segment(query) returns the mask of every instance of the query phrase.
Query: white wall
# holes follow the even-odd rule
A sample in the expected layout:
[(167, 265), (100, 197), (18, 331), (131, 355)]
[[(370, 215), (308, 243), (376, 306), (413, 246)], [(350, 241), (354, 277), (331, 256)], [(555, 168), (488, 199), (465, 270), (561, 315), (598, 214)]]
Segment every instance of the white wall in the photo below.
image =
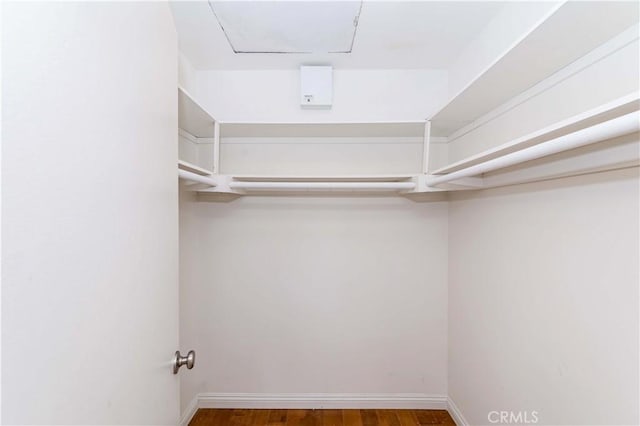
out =
[[(227, 204), (199, 202), (184, 194), (181, 204), (181, 348), (198, 350), (197, 367), (182, 379), (182, 412), (197, 393), (337, 393), (446, 395), (446, 203), (420, 204), (398, 198), (245, 198)], [(446, 96), (447, 80), (445, 72), (424, 70), (334, 70), (334, 104), (332, 110), (302, 110), (299, 105), (298, 70), (235, 71), (197, 71), (197, 98), (218, 120), (227, 121), (313, 122), (318, 121), (424, 120)], [(225, 174), (348, 174), (420, 172), (422, 156), (422, 138), (344, 138), (340, 140), (288, 138), (225, 138), (221, 146), (221, 169)]]
[(4, 2), (3, 11), (2, 246), (2, 424), (102, 424), (176, 424), (178, 417), (178, 377), (171, 374), (169, 361), (177, 346), (178, 321), (177, 183), (175, 167), (177, 152), (177, 39), (167, 3), (114, 3)]
[(451, 198), (449, 214), (449, 394), (469, 424), (489, 424), (488, 413), (494, 410), (528, 411), (536, 411), (540, 424), (638, 424), (639, 264), (639, 193), (638, 168), (473, 193), (458, 193)]
[(197, 392), (273, 393), (415, 393), (446, 396), (447, 206), (445, 202), (421, 204), (399, 198), (251, 197), (227, 203), (195, 203), (185, 198), (181, 206), (181, 232), (191, 237), (189, 252), (198, 258), (187, 262), (181, 284), (181, 346), (198, 350), (197, 367), (182, 379), (182, 404), (183, 410)]
[(304, 110), (299, 107), (299, 70), (257, 70), (197, 71), (198, 90), (196, 98), (220, 121), (285, 121), (305, 122), (328, 121), (416, 120), (425, 120), (443, 102), (447, 94), (447, 75), (445, 71), (435, 70), (348, 70), (336, 69), (333, 74), (334, 92), (333, 107), (329, 110)]
[(179, 85), (188, 92), (190, 93), (198, 89), (196, 88), (197, 80), (197, 72), (193, 66), (187, 58), (180, 52), (178, 55), (178, 65)]
[(327, 137), (239, 138), (223, 138), (220, 148), (221, 173), (240, 175), (320, 176), (402, 174), (417, 174), (421, 172), (424, 141), (422, 137)]
[(208, 170), (214, 170), (213, 138), (198, 138), (183, 131), (179, 131), (178, 138), (178, 159), (197, 165)]

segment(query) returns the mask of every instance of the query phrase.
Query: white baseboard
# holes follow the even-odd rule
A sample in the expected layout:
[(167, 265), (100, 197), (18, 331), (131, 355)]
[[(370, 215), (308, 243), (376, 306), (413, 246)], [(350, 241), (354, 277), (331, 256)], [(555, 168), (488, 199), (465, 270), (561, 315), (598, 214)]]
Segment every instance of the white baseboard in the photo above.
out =
[(196, 413), (199, 407), (198, 404), (198, 396), (196, 395), (190, 402), (187, 407), (180, 421), (179, 426), (187, 426), (193, 417)]
[(444, 395), (434, 395), (414, 393), (386, 394), (335, 393), (315, 394), (286, 393), (280, 394), (254, 393), (200, 393), (190, 402), (180, 422), (180, 426), (186, 426), (199, 408), (244, 409), (434, 409), (443, 410), (448, 408), (448, 398)]
[(388, 394), (374, 393), (236, 393), (199, 393), (190, 403), (184, 413), (180, 422), (180, 426), (187, 426), (199, 408), (243, 408), (282, 409), (305, 408), (309, 409), (372, 408), (386, 408), (428, 410), (445, 410), (447, 406), (447, 397), (443, 395), (431, 395), (419, 393), (392, 393)]
[(466, 420), (457, 406), (449, 396), (447, 399), (447, 410), (453, 419), (457, 426), (467, 426), (470, 424)]
[(345, 394), (301, 394), (297, 393), (281, 394), (246, 393), (203, 393), (198, 395), (198, 408), (242, 408), (247, 409), (251, 408), (278, 409), (324, 409), (372, 408), (423, 409), (446, 409), (446, 396), (440, 395), (414, 394), (355, 394), (351, 393)]

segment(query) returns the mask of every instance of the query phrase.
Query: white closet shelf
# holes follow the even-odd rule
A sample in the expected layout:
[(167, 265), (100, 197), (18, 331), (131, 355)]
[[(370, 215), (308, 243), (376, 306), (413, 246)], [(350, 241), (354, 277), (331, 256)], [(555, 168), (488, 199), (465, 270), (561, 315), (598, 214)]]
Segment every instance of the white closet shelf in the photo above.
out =
[[(204, 188), (200, 186), (193, 186), (193, 190), (201, 194), (207, 194), (216, 197), (208, 199), (215, 201), (220, 199), (227, 200), (246, 195), (248, 196), (264, 194), (275, 195), (316, 194), (331, 193), (371, 195), (376, 194), (404, 196), (415, 200), (424, 201), (442, 199), (442, 195), (436, 198), (427, 195), (447, 192), (440, 188), (431, 188), (426, 185), (426, 175), (421, 174), (409, 175), (333, 176), (247, 176), (215, 175), (211, 177), (198, 176), (188, 172), (181, 171), (181, 178), (191, 180), (198, 183), (208, 184), (210, 188)], [(425, 195), (420, 200), (414, 197), (420, 195)], [(219, 197), (232, 194), (236, 197)]]
[[(432, 186), (454, 182), (505, 169), (538, 159), (611, 140), (636, 133), (640, 130), (640, 95), (636, 92), (606, 104), (500, 146), (443, 168), (427, 176), (427, 185)], [(616, 168), (622, 163), (629, 164), (638, 163), (638, 149), (629, 151), (624, 158), (618, 158), (611, 164), (611, 168)], [(575, 175), (581, 170), (574, 170)], [(513, 183), (518, 183), (517, 178)]]
[(220, 122), (221, 137), (233, 138), (284, 137), (423, 137), (425, 128), (425, 120), (418, 121), (383, 121), (361, 122), (309, 122), (305, 123), (263, 122)]
[(640, 95), (637, 91), (589, 110), (508, 142), (433, 171), (431, 175), (440, 175), (452, 173), (523, 149), (584, 129), (640, 109)]
[(182, 160), (178, 160), (178, 169), (183, 170), (204, 176), (210, 176), (214, 173), (213, 172), (196, 165)]
[(215, 124), (216, 120), (182, 87), (178, 87), (178, 122), (179, 128), (198, 138), (211, 138), (215, 137)]
[(215, 175), (208, 177), (196, 176), (188, 172), (180, 171), (182, 178), (209, 184), (210, 188), (194, 187), (193, 190), (205, 194), (255, 195), (268, 193), (281, 195), (303, 193), (359, 193), (366, 194), (375, 193), (394, 194), (408, 196), (422, 193), (443, 192), (441, 188), (428, 188), (425, 183), (425, 175), (417, 174), (396, 175), (344, 176), (249, 176)]
[[(578, 63), (574, 68), (572, 63), (611, 39), (623, 30), (636, 24), (637, 12), (635, 2), (565, 2), (552, 11), (549, 16), (532, 29), (479, 74), (465, 87), (449, 99), (439, 111), (429, 118), (432, 124), (431, 135), (436, 136), (455, 137), (460, 133), (464, 133), (466, 127), (477, 125), (477, 121), (488, 119), (488, 115), (518, 101), (518, 96), (557, 71), (571, 64), (577, 73)], [(590, 28), (588, 36), (578, 29)], [(540, 51), (553, 51), (553, 54), (540, 55)]]

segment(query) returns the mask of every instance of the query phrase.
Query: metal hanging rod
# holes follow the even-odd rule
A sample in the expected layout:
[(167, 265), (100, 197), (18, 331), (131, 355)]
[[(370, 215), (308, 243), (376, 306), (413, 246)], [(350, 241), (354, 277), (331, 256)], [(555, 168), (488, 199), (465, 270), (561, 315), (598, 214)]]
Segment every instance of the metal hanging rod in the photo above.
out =
[(592, 144), (639, 131), (640, 127), (640, 111), (633, 112), (595, 125), (539, 144), (532, 147), (515, 152), (475, 165), (457, 171), (442, 175), (429, 175), (426, 179), (427, 186), (433, 186), (460, 179), (475, 176), (554, 154)]
[(232, 189), (255, 190), (297, 190), (301, 191), (312, 190), (379, 190), (383, 191), (400, 190), (407, 190), (414, 189), (416, 185), (414, 182), (259, 182), (235, 181), (228, 184)]
[(213, 187), (217, 186), (216, 181), (208, 177), (204, 176), (191, 172), (178, 169), (179, 178), (208, 185)]

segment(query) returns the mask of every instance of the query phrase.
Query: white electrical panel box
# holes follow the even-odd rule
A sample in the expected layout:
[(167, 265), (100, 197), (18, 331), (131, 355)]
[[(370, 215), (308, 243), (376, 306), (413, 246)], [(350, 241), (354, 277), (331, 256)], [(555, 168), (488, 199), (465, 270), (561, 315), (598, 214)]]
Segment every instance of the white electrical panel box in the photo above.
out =
[(300, 66), (300, 84), (301, 89), (300, 96), (301, 108), (331, 108), (332, 104), (332, 94), (333, 90), (332, 79), (332, 66)]

